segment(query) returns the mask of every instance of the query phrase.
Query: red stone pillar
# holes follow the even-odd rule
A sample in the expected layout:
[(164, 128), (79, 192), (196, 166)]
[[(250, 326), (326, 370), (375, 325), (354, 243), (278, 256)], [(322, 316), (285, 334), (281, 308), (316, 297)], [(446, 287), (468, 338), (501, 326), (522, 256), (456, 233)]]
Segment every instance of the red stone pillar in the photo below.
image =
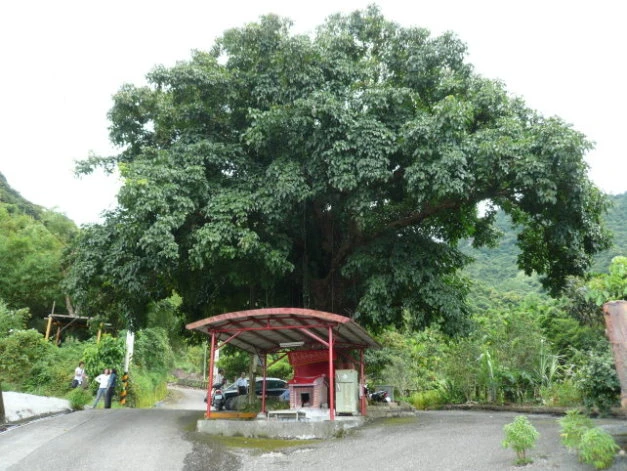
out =
[(205, 414), (206, 418), (211, 418), (211, 404), (212, 394), (213, 380), (214, 376), (213, 375), (215, 364), (215, 359), (216, 337), (215, 332), (211, 332), (211, 344), (210, 351), (209, 368), (209, 372), (207, 388), (207, 405)]

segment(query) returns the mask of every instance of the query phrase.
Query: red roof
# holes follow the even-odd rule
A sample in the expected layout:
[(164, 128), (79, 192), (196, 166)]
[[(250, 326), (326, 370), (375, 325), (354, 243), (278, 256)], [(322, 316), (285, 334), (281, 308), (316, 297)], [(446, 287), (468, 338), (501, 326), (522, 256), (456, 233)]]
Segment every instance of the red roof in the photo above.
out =
[(268, 308), (225, 313), (187, 324), (186, 328), (210, 335), (214, 332), (218, 341), (229, 340), (229, 344), (252, 353), (260, 353), (299, 348), (308, 349), (322, 348), (328, 340), (328, 331), (332, 329), (335, 349), (355, 349), (380, 348), (379, 344), (360, 326), (350, 318), (327, 312), (308, 309), (284, 307), (280, 308)]

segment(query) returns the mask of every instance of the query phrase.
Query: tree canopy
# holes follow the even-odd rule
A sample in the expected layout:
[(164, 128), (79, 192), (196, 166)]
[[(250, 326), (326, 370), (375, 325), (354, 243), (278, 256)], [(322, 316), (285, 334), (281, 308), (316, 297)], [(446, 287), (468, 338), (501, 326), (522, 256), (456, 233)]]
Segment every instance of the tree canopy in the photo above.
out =
[(89, 172), (98, 166), (118, 167), (125, 182), (118, 195), (119, 206), (101, 224), (86, 228), (73, 250), (68, 286), (82, 309), (108, 309), (140, 324), (147, 301), (179, 293), (190, 320), (229, 310), (277, 305), (303, 306), (348, 315), (370, 328), (404, 324), (416, 329), (435, 323), (453, 333), (466, 318), (467, 283), (459, 271), (470, 259), (457, 248), (458, 241), (469, 237), (477, 247), (493, 244), (499, 237), (493, 223), (499, 207), (518, 225), (519, 265), (527, 273), (538, 272), (545, 287), (557, 294), (568, 275), (584, 275), (594, 254), (607, 247), (608, 239), (600, 221), (607, 201), (589, 180), (583, 156), (592, 146), (584, 136), (558, 118), (545, 118), (508, 93), (503, 83), (478, 76), (465, 60), (466, 46), (450, 32), (434, 38), (425, 29), (388, 22), (374, 5), (365, 11), (329, 17), (313, 37), (291, 34), (289, 21), (269, 14), (252, 24), (226, 31), (209, 52), (195, 51), (190, 59), (169, 68), (158, 66), (147, 75), (148, 86), (124, 85), (115, 96), (109, 136), (121, 151), (115, 156), (85, 160), (78, 171)]

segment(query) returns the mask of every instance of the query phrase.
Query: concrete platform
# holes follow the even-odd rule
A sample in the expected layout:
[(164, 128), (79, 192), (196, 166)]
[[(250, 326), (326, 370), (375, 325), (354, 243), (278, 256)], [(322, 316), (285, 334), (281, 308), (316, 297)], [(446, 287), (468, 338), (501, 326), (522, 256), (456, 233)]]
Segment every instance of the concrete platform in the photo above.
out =
[(260, 414), (253, 420), (224, 420), (217, 417), (211, 420), (198, 420), (196, 431), (215, 435), (230, 436), (238, 436), (262, 438), (303, 439), (326, 439), (335, 437), (352, 428), (364, 425), (366, 421), (378, 418), (411, 416), (415, 416), (416, 412), (412, 407), (406, 404), (390, 403), (392, 404), (368, 405), (368, 417), (357, 415), (336, 415), (335, 420), (331, 422), (328, 409), (305, 408), (296, 410), (275, 411), (267, 416)]
[(366, 419), (361, 416), (336, 416), (334, 421), (329, 420), (329, 411), (310, 410), (300, 410), (299, 414), (294, 414), (294, 419), (288, 419), (280, 416), (268, 417), (260, 414), (255, 420), (225, 420), (217, 419), (197, 421), (197, 432), (226, 436), (241, 436), (255, 438), (308, 439), (327, 439), (343, 434), (346, 430), (363, 425)]

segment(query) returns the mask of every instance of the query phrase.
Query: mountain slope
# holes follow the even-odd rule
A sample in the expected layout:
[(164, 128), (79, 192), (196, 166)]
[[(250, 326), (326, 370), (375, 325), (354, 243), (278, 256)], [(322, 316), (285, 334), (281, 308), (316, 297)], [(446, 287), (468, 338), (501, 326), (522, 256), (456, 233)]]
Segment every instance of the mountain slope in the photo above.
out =
[(45, 210), (43, 207), (33, 204), (22, 197), (17, 191), (10, 187), (4, 175), (0, 171), (0, 203), (8, 205), (9, 212), (28, 215), (37, 220), (41, 220), (42, 214)]
[[(466, 274), (471, 278), (492, 286), (501, 291), (517, 291), (522, 292), (541, 291), (541, 286), (536, 276), (527, 276), (516, 266), (516, 260), (520, 251), (516, 245), (516, 239), (517, 233), (510, 220), (502, 213), (498, 213), (496, 220), (497, 227), (504, 233), (498, 247), (476, 249), (472, 248), (471, 241), (465, 241), (459, 245), (462, 251), (476, 260), (466, 269)], [(627, 255), (627, 193), (619, 195), (608, 195), (612, 205), (605, 218), (607, 227), (613, 234), (613, 246), (595, 257), (592, 268), (593, 272), (607, 272), (611, 259), (618, 255)]]

